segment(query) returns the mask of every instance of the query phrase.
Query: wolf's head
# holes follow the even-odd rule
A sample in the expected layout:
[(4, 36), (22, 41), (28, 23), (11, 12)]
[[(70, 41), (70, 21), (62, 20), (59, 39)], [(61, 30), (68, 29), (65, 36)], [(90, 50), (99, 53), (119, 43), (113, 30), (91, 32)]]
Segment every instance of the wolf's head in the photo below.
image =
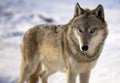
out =
[(101, 44), (103, 44), (106, 37), (108, 33), (106, 21), (105, 23), (104, 12), (104, 10), (102, 5), (98, 5), (98, 7), (92, 10), (88, 9), (85, 9), (81, 8), (79, 4), (77, 3), (75, 7), (74, 17), (71, 21), (70, 23), (72, 27), (73, 34), (75, 37), (75, 38), (79, 45), (81, 51), (85, 52), (89, 52), (91, 53), (97, 49), (100, 45)]

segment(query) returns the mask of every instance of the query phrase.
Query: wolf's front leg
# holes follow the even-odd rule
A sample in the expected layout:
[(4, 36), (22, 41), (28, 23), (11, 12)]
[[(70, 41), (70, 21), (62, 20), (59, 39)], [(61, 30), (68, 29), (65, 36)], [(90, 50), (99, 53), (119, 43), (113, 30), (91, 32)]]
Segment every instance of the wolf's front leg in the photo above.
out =
[(67, 83), (76, 83), (76, 74), (69, 70), (67, 70), (66, 74), (67, 72)]
[(80, 83), (89, 83), (90, 73), (90, 71), (86, 71), (88, 72), (80, 73), (79, 77), (80, 79)]

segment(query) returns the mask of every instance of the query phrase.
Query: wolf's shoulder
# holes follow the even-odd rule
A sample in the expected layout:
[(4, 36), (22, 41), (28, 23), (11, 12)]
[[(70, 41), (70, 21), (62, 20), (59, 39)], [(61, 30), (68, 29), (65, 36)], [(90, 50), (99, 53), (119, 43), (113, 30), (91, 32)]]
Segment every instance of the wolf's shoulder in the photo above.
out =
[(39, 24), (41, 25), (36, 25), (32, 27), (28, 30), (26, 32), (24, 36), (24, 38), (29, 36), (30, 37), (34, 38), (39, 35), (39, 36), (43, 36), (44, 34), (51, 33), (62, 33), (64, 31), (65, 27), (65, 25), (60, 25), (46, 24)]
[(36, 29), (38, 32), (42, 32), (40, 31), (47, 33), (47, 32), (58, 33), (64, 31), (64, 30), (66, 27), (66, 25), (61, 25), (47, 24), (39, 24), (41, 25), (37, 25), (33, 27), (35, 31)]

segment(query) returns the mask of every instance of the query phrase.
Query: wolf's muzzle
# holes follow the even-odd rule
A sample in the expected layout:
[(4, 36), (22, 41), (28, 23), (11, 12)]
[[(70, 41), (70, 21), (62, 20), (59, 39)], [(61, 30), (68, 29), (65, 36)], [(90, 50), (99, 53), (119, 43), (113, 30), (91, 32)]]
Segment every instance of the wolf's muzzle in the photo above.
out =
[(89, 47), (86, 45), (84, 45), (80, 48), (82, 48), (82, 51), (87, 51)]

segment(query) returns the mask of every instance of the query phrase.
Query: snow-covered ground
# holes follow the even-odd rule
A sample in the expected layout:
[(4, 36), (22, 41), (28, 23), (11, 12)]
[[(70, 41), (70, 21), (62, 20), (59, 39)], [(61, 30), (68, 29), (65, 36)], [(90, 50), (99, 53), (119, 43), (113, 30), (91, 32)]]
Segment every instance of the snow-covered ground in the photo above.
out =
[[(102, 4), (105, 8), (105, 14), (108, 25), (109, 33), (108, 39), (107, 40), (103, 51), (100, 58), (99, 57), (98, 63), (94, 69), (92, 70), (92, 74), (90, 79), (90, 83), (120, 83), (120, 1), (118, 0), (0, 0), (0, 83), (15, 83), (18, 78), (20, 66), (21, 56), (19, 49), (19, 46), (22, 40), (23, 35), (25, 32), (27, 30), (32, 26), (39, 24), (47, 23), (58, 24), (64, 24), (66, 23), (72, 18), (74, 10), (74, 6), (76, 2), (79, 2), (82, 7), (96, 8), (98, 4)], [(66, 78), (65, 74), (59, 72), (49, 78), (49, 83), (66, 83)], [(47, 22), (39, 17), (42, 15), (48, 18), (51, 18), (52, 20), (51, 22)], [(76, 83), (79, 83), (78, 79)]]

